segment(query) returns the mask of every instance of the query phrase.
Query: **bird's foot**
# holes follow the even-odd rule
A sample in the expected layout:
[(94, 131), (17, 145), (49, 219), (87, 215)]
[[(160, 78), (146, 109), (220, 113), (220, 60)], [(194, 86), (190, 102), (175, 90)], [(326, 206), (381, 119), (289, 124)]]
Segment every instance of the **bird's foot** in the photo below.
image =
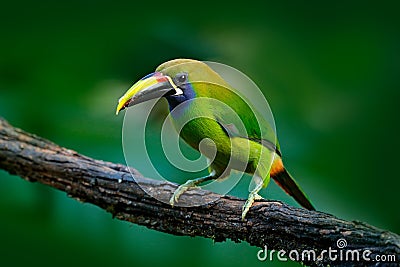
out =
[(259, 200), (263, 198), (257, 193), (259, 192), (254, 190), (249, 194), (248, 198), (242, 208), (242, 221), (244, 221), (245, 217), (255, 200)]
[(188, 180), (183, 184), (178, 187), (175, 191), (171, 198), (170, 198), (169, 202), (171, 206), (175, 206), (173, 205), (178, 201), (181, 195), (191, 188), (196, 187), (198, 183), (196, 180)]

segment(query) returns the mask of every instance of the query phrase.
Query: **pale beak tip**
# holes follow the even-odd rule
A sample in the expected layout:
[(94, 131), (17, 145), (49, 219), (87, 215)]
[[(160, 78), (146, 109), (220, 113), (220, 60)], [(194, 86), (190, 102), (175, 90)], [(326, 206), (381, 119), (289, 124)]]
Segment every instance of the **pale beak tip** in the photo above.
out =
[(118, 115), (121, 110), (123, 109), (120, 105), (120, 103), (117, 107), (115, 114)]
[(125, 109), (125, 103), (123, 106), (121, 102), (122, 102), (121, 98), (118, 102), (117, 108), (116, 109), (116, 113), (114, 114), (118, 115), (121, 110)]

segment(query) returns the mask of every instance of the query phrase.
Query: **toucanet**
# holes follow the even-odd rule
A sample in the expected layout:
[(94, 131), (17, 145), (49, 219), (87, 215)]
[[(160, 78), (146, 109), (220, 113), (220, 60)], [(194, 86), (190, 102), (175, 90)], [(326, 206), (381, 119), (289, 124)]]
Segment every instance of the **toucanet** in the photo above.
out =
[[(209, 175), (188, 181), (177, 188), (170, 200), (171, 205), (179, 201), (179, 197), (187, 190), (208, 181), (227, 178), (232, 170), (238, 170), (253, 175), (254, 185), (242, 209), (242, 219), (244, 219), (255, 200), (261, 198), (258, 193), (262, 188), (267, 186), (271, 176), (280, 187), (306, 209), (315, 210), (309, 199), (283, 166), (281, 151), (273, 128), (266, 120), (260, 119), (257, 113), (245, 97), (232, 87), (216, 72), (203, 62), (190, 59), (175, 59), (164, 63), (157, 67), (155, 72), (146, 76), (134, 84), (119, 100), (116, 113), (131, 106), (153, 99), (164, 97), (168, 102), (172, 120), (182, 139), (193, 148), (212, 160), (209, 166)], [(245, 135), (237, 129), (245, 127)], [(237, 119), (241, 120), (242, 126), (238, 125)], [(223, 105), (215, 105), (216, 101)]]

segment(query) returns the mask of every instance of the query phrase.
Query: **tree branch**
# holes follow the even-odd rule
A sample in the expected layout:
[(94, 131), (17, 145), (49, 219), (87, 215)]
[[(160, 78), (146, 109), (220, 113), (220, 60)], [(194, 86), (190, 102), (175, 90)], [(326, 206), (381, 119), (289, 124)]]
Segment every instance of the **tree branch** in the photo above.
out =
[[(236, 242), (245, 241), (254, 246), (270, 250), (286, 250), (284, 257), (289, 258), (289, 251), (296, 249), (299, 253), (298, 261), (314, 266), (339, 265), (379, 265), (379, 263), (371, 261), (362, 262), (362, 252), (369, 249), (372, 253), (368, 257), (374, 259), (375, 255), (394, 255), (391, 263), (396, 267), (400, 260), (400, 237), (394, 233), (382, 230), (358, 221), (346, 221), (325, 213), (292, 207), (280, 202), (263, 200), (255, 203), (248, 214), (245, 221), (241, 221), (241, 210), (244, 200), (228, 196), (219, 196), (219, 200), (207, 205), (187, 208), (183, 207), (172, 207), (149, 196), (142, 189), (153, 190), (160, 199), (168, 200), (176, 188), (174, 184), (150, 179), (142, 177), (138, 172), (123, 165), (93, 159), (59, 146), (51, 142), (13, 127), (0, 117), (0, 168), (32, 182), (37, 181), (66, 192), (70, 197), (99, 206), (112, 214), (115, 218), (146, 226), (152, 229), (176, 235), (199, 236), (210, 238), (218, 242), (230, 239)], [(359, 251), (360, 262), (331, 261), (326, 251), (321, 260), (308, 259), (307, 255), (302, 259), (302, 250), (314, 250), (317, 257), (323, 250), (338, 249), (336, 242), (340, 237), (347, 241), (346, 249)], [(213, 199), (218, 195), (199, 189), (194, 189), (181, 196), (180, 203), (187, 204), (198, 202), (201, 197)], [(296, 258), (297, 254), (291, 253), (292, 258)], [(273, 256), (277, 261), (277, 253)], [(339, 252), (335, 254), (340, 258)]]

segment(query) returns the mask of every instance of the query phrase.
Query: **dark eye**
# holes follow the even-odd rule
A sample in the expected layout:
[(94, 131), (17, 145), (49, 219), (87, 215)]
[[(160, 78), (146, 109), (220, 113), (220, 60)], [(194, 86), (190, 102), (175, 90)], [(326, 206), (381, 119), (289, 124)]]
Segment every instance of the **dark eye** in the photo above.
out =
[(188, 81), (187, 80), (188, 77), (187, 73), (179, 73), (178, 75), (177, 73), (175, 80), (176, 78), (176, 81), (180, 84), (182, 84)]

